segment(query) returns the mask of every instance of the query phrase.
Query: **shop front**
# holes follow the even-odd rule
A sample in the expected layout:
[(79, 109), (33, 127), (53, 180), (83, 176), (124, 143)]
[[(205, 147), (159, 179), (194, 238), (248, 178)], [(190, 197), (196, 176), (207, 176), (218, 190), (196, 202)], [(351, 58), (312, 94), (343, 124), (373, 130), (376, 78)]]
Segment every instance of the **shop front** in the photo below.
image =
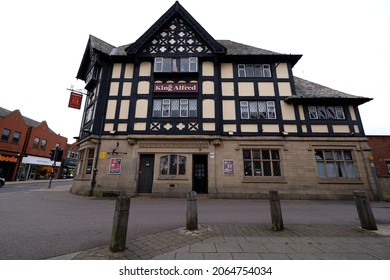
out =
[(47, 158), (32, 156), (28, 156), (23, 158), (22, 162), (19, 169), (18, 178), (19, 181), (30, 180), (38, 180), (49, 179), (54, 166), (54, 176), (56, 179), (58, 170), (61, 165), (61, 162), (54, 162)]
[(13, 181), (16, 175), (17, 165), (19, 161), (19, 157), (14, 155), (2, 154), (0, 154), (0, 177), (6, 179), (6, 181)]

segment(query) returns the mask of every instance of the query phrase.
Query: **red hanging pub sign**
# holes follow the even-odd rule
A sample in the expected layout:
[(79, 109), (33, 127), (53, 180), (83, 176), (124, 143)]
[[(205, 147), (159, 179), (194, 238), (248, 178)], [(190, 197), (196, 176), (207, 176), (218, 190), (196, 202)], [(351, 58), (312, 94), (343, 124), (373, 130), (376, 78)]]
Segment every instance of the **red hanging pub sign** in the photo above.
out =
[(157, 93), (183, 93), (197, 93), (198, 91), (198, 84), (196, 83), (155, 83), (154, 86), (154, 92)]
[(74, 92), (71, 92), (69, 102), (68, 107), (78, 109), (82, 108), (81, 107), (82, 99), (82, 95)]

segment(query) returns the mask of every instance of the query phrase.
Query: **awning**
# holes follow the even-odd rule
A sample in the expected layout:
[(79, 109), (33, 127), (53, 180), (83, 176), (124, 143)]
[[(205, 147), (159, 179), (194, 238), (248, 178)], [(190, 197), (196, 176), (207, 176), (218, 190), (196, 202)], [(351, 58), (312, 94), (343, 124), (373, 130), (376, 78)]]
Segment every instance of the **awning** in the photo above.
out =
[[(53, 166), (54, 162), (54, 161), (49, 160), (51, 159), (41, 157), (33, 156), (28, 155), (28, 156), (23, 158), (22, 163), (27, 164), (31, 164), (49, 166)], [(57, 167), (61, 166), (61, 162), (57, 161), (59, 162), (55, 162), (55, 166)]]

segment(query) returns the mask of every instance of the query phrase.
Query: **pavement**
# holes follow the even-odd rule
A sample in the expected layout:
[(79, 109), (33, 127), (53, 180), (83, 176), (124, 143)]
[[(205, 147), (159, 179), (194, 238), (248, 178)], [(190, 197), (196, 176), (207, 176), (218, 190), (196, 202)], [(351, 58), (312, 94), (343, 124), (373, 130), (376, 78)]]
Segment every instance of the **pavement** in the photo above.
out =
[(381, 225), (377, 224), (378, 230), (372, 231), (363, 229), (358, 225), (284, 225), (284, 231), (273, 231), (270, 225), (256, 224), (199, 224), (198, 230), (190, 231), (183, 228), (178, 228), (140, 237), (126, 242), (126, 248), (124, 252), (112, 253), (108, 245), (53, 258), (52, 260), (182, 260), (317, 260), (390, 260), (390, 224)]

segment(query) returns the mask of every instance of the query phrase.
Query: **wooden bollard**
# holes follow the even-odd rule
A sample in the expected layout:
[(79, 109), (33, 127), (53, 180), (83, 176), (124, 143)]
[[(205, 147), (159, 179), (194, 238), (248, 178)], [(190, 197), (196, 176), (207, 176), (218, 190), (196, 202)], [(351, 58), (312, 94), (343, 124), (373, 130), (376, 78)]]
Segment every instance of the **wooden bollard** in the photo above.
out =
[(130, 198), (126, 196), (119, 196), (116, 201), (115, 211), (114, 216), (112, 232), (111, 238), (110, 247), (111, 252), (121, 252), (125, 250), (125, 247), (127, 235), (127, 231), (129, 214), (130, 202)]
[(377, 230), (377, 227), (375, 219), (373, 215), (369, 200), (365, 192), (363, 191), (355, 191), (353, 192), (355, 199), (355, 203), (362, 228), (364, 229), (371, 230)]
[(187, 204), (186, 223), (186, 229), (189, 230), (193, 231), (194, 230), (198, 230), (198, 224), (197, 205), (197, 193), (194, 191), (192, 191), (187, 193)]
[(279, 231), (284, 230), (283, 220), (278, 191), (274, 190), (269, 191), (270, 206), (272, 223), (272, 229), (275, 231)]

